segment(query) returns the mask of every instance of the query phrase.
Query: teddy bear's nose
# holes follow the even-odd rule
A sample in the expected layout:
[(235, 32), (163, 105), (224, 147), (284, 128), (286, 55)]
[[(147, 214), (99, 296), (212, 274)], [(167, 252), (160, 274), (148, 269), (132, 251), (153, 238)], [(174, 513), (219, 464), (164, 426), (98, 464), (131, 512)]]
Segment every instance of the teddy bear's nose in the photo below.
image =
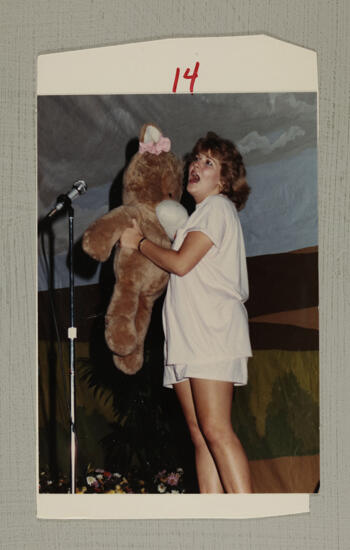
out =
[(172, 193), (169, 193), (169, 197), (172, 197)]

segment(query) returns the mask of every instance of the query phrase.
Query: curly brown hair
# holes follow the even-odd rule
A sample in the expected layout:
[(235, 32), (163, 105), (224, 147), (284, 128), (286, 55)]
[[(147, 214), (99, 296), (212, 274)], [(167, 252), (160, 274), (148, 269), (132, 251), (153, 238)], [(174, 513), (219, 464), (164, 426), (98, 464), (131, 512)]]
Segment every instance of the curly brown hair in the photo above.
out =
[(193, 160), (197, 154), (209, 152), (216, 159), (220, 162), (221, 168), (221, 178), (223, 185), (221, 193), (227, 196), (235, 205), (238, 211), (243, 209), (250, 193), (250, 188), (246, 180), (246, 171), (242, 157), (235, 145), (230, 140), (221, 138), (216, 133), (209, 131), (206, 136), (199, 139), (196, 143), (190, 155), (190, 160)]

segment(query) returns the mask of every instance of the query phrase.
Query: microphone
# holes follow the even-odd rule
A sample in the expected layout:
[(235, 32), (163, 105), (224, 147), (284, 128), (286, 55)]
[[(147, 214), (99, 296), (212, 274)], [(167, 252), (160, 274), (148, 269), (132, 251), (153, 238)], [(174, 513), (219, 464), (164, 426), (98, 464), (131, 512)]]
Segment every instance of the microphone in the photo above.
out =
[(87, 191), (87, 183), (83, 180), (77, 180), (73, 185), (71, 191), (64, 195), (60, 195), (57, 199), (55, 208), (51, 210), (47, 216), (48, 218), (52, 217), (55, 213), (59, 211), (68, 203)]

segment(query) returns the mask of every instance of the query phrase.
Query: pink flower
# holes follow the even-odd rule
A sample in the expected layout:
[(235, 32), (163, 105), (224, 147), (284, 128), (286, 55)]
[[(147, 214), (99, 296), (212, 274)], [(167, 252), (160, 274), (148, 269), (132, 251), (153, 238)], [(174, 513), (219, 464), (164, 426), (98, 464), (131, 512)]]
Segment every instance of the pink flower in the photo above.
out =
[(179, 473), (172, 473), (174, 472), (170, 473), (167, 479), (167, 483), (171, 486), (175, 486), (178, 484), (179, 478), (180, 477)]

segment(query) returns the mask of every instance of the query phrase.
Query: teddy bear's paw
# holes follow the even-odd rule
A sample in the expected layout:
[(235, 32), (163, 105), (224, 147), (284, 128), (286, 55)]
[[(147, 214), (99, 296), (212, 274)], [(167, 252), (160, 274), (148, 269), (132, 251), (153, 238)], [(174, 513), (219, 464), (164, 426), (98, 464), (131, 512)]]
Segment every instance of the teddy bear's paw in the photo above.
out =
[(116, 367), (125, 374), (132, 375), (137, 373), (141, 369), (143, 362), (143, 355), (139, 353), (135, 354), (131, 354), (125, 357), (121, 357), (117, 355), (113, 354), (113, 360)]
[(98, 242), (96, 243), (90, 234), (89, 228), (85, 233), (83, 237), (82, 243), (82, 247), (86, 254), (87, 254), (95, 260), (101, 262), (103, 262), (107, 260), (110, 254), (110, 249), (103, 243)]
[(115, 353), (121, 356), (125, 356), (130, 354), (135, 350), (137, 343), (137, 335), (134, 321), (121, 316), (117, 319), (106, 316), (105, 321), (105, 337), (108, 347)]

